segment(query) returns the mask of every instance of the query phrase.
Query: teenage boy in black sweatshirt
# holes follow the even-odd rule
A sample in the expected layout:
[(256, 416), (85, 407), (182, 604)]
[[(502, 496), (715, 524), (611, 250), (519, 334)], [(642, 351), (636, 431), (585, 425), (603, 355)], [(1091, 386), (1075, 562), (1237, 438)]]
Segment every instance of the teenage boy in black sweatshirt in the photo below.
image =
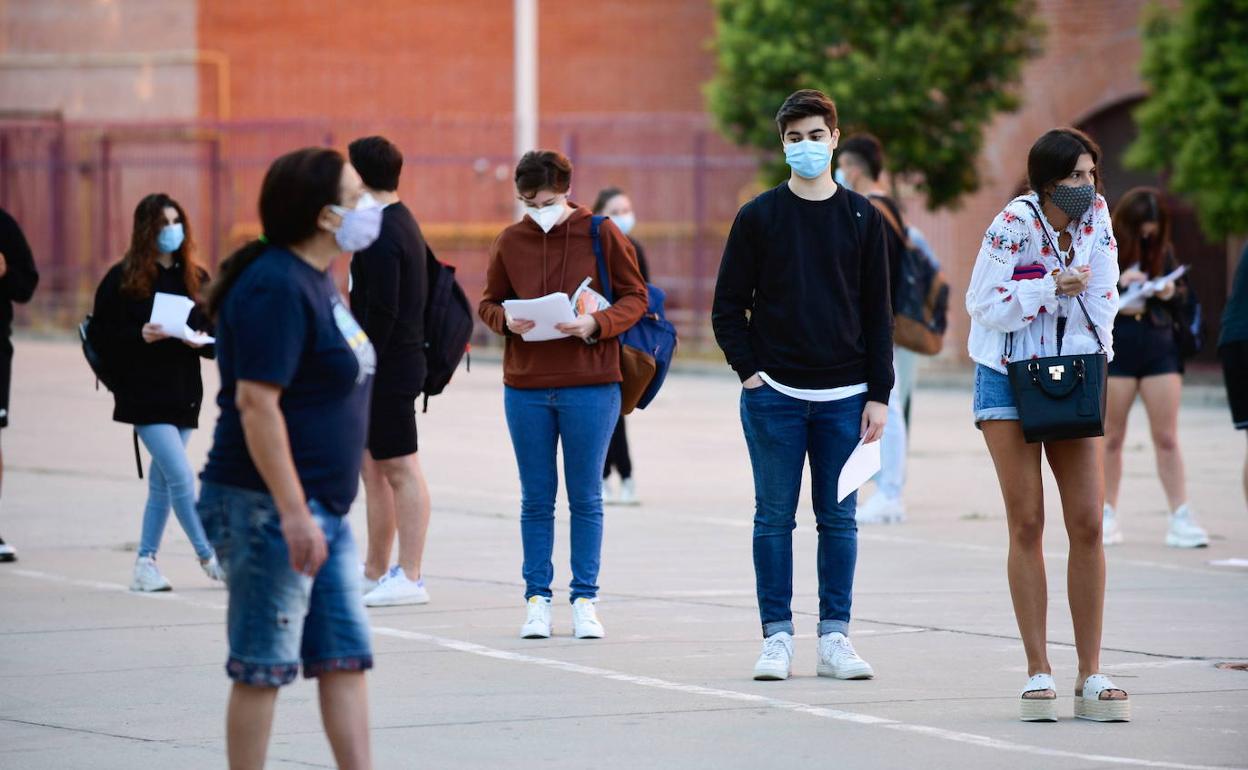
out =
[(857, 545), (855, 493), (837, 502), (837, 485), (841, 469), (859, 441), (874, 442), (882, 436), (893, 379), (889, 260), (882, 217), (866, 198), (835, 184), (830, 161), (839, 137), (835, 103), (820, 91), (800, 90), (790, 96), (775, 115), (791, 179), (752, 200), (740, 209), (725, 246), (715, 291), (712, 320), (717, 341), (743, 383), (740, 412), (753, 470), (756, 490), (753, 548), (757, 592), (764, 640), (753, 678), (765, 680), (788, 679), (792, 657), (792, 539), (804, 465), (809, 456), (818, 539), (819, 626), (818, 675), (846, 679), (871, 679), (874, 670), (854, 652), (848, 634)]

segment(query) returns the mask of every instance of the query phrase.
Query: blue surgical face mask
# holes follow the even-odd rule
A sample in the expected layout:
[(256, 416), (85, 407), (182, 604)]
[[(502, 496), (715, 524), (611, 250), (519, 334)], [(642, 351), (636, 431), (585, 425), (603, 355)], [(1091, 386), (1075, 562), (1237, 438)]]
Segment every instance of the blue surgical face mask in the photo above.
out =
[(805, 179), (814, 179), (820, 176), (828, 167), (831, 161), (831, 144), (809, 140), (803, 140), (798, 142), (786, 144), (784, 148), (786, 161), (797, 175)]
[(835, 182), (839, 185), (849, 190), (853, 190), (853, 186), (848, 181), (842, 169), (838, 167), (834, 173)]
[(635, 226), (635, 215), (632, 211), (627, 213), (611, 217), (612, 220), (623, 234), (627, 236)]
[(336, 243), (345, 252), (356, 252), (364, 250), (375, 242), (381, 229), (383, 208), (370, 194), (364, 193), (353, 210), (337, 205), (331, 205), (330, 209), (339, 215), (342, 219), (341, 225), (334, 232)]
[(182, 245), (185, 238), (184, 227), (182, 223), (175, 223), (173, 224), (168, 224), (162, 228), (158, 234), (157, 241), (157, 248), (163, 254), (170, 254), (176, 252)]

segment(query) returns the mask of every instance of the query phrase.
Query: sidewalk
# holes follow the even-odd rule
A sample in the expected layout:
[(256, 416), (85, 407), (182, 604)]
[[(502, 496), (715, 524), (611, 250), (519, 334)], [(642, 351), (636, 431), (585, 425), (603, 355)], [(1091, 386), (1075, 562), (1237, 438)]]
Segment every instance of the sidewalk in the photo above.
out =
[[(1208, 550), (1182, 551), (1164, 548), (1165, 514), (1142, 409), (1132, 415), (1121, 515), (1127, 544), (1110, 550), (1103, 669), (1132, 693), (1135, 722), (1105, 726), (1070, 719), (1075, 660), (1065, 593), (1064, 536), (1054, 487), (1047, 486), (1051, 656), (1060, 690), (1060, 724), (1020, 724), (1015, 701), (1027, 674), (1006, 586), (1004, 513), (989, 457), (970, 419), (970, 385), (920, 389), (911, 408), (915, 424), (907, 524), (861, 531), (853, 637), (878, 674), (872, 682), (844, 682), (814, 677), (816, 609), (813, 516), (804, 502), (795, 539), (795, 613), (799, 631), (794, 679), (756, 683), (749, 678), (759, 638), (751, 562), (752, 481), (737, 414), (738, 386), (730, 376), (675, 373), (653, 406), (629, 419), (641, 508), (609, 508), (601, 577), (604, 641), (570, 638), (566, 511), (561, 502), (556, 549), (556, 637), (542, 642), (516, 638), (523, 613), (516, 470), (503, 418), (500, 368), (476, 355), (471, 373), (461, 372), (420, 418), (422, 455), (435, 501), (425, 574), (433, 601), (428, 606), (372, 610), (377, 668), (370, 676), (374, 752), (377, 768), (729, 768), (796, 767), (893, 768), (1248, 768), (1248, 671), (1221, 669), (1216, 663), (1248, 661), (1248, 570), (1209, 562), (1248, 555), (1248, 515), (1238, 481), (1246, 440), (1231, 429), (1225, 406), (1186, 406), (1180, 420), (1193, 506), (1215, 539)], [(224, 768), (224, 591), (207, 583), (172, 516), (159, 561), (176, 589), (164, 597), (126, 592), (146, 489), (135, 477), (129, 429), (110, 422), (111, 398), (97, 391), (76, 345), (19, 339), (12, 402), (12, 427), (4, 432), (6, 474), (0, 533), (19, 550), (20, 561), (0, 568), (0, 768)], [(300, 680), (280, 697), (269, 767), (333, 767), (310, 682)], [(208, 408), (190, 446), (197, 465), (207, 450), (213, 418)], [(350, 515), (358, 538), (365, 532), (362, 497)], [(205, 368), (207, 390), (215, 393), (215, 371)]]

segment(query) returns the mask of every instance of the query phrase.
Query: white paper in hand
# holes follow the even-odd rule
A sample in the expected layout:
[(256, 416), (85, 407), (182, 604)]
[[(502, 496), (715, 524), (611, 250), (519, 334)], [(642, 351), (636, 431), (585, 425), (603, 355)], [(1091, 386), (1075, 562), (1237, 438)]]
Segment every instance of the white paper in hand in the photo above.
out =
[(540, 298), (528, 300), (504, 300), (503, 308), (510, 319), (520, 319), (535, 322), (534, 328), (521, 336), (527, 342), (537, 342), (563, 338), (571, 336), (554, 328), (556, 324), (569, 323), (576, 320), (572, 305), (567, 294), (556, 292)]
[(153, 308), (149, 323), (160, 326), (163, 332), (172, 337), (193, 342), (202, 345), (212, 344), (216, 340), (209, 335), (191, 329), (187, 323), (191, 311), (194, 307), (194, 302), (187, 296), (158, 292), (154, 294)]
[(881, 443), (880, 439), (865, 445), (861, 440), (843, 466), (838, 482), (838, 503), (843, 501), (852, 493), (856, 491), (881, 469)]

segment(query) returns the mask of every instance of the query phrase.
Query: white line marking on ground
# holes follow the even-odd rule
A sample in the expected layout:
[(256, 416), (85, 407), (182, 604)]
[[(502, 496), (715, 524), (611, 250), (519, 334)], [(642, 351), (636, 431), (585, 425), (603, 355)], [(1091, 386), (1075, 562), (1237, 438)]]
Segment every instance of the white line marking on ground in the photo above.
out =
[[(527, 664), (644, 687), (757, 705), (761, 707), (803, 714), (815, 717), (906, 732), (948, 741), (1004, 751), (1137, 767), (1165, 768), (1169, 770), (1248, 770), (1244, 768), (1199, 765), (1076, 752), (1011, 742), (982, 735), (917, 724), (737, 691), (676, 682), (493, 648), (470, 642), (382, 626), (372, 626), (374, 634), (430, 644), (454, 651), (503, 661)], [(161, 595), (131, 592), (125, 585), (72, 578), (35, 570), (15, 569), (8, 572), (19, 576), (141, 597), (168, 600), (208, 609), (221, 610), (225, 606), (171, 593)]]

